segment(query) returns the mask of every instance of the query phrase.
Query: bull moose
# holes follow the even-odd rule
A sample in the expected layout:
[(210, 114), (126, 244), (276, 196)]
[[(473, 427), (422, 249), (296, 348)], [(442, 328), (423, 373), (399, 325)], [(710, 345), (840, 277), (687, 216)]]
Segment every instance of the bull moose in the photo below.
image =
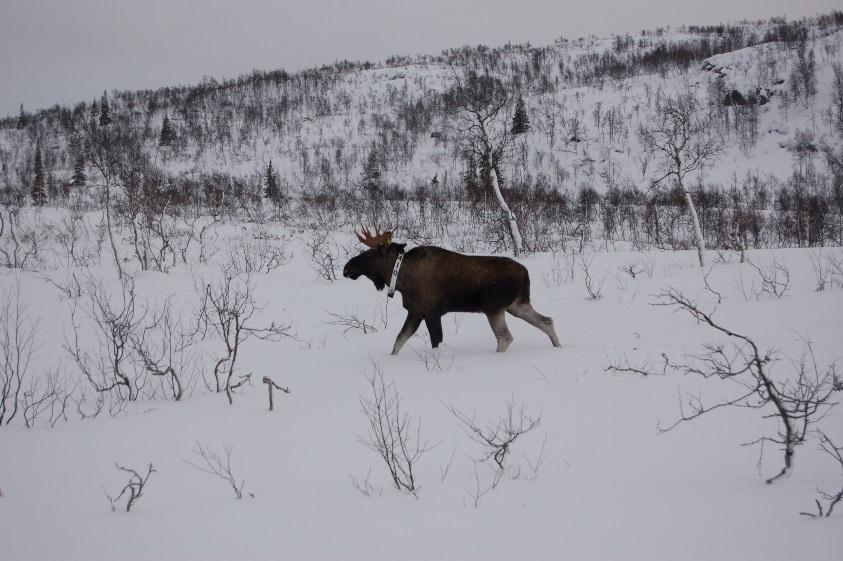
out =
[(448, 312), (477, 312), (486, 314), (497, 341), (497, 353), (506, 351), (513, 339), (504, 319), (506, 311), (545, 332), (555, 348), (560, 346), (551, 318), (538, 313), (530, 304), (530, 281), (527, 269), (519, 263), (506, 257), (464, 255), (434, 246), (419, 246), (405, 252), (406, 244), (392, 242), (392, 231), (381, 232), (378, 227), (374, 236), (366, 227), (356, 236), (368, 249), (348, 261), (344, 267), (343, 276), (355, 280), (362, 275), (370, 279), (378, 291), (388, 287), (388, 296), (392, 297), (396, 291), (402, 294), (403, 306), (409, 313), (394, 344), (392, 354), (397, 354), (405, 343), (417, 330), (422, 320), (426, 323), (434, 349), (443, 341), (441, 317)]

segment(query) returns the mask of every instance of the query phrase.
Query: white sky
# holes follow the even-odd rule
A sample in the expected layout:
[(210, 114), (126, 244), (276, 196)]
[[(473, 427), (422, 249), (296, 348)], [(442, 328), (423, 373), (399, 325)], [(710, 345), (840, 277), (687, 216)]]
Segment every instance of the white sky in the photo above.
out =
[(286, 68), (291, 71), (340, 59), (382, 60), (391, 54), (438, 53), (445, 48), (482, 43), (495, 47), (509, 41), (546, 45), (562, 34), (567, 37), (631, 32), (664, 25), (706, 24), (784, 15), (791, 19), (842, 8), (837, 0), (505, 0), (210, 0), (0, 0), (0, 115), (17, 113), (20, 102), (28, 109), (92, 99), (106, 89), (132, 89), (196, 83), (206, 74), (217, 78), (232, 77), (258, 69)]

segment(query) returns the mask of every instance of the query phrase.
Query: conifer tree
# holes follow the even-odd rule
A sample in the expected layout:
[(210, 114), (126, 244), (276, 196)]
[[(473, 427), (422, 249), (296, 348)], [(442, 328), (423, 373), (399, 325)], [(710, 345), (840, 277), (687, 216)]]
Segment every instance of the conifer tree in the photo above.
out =
[(28, 122), (28, 118), (23, 105), (21, 102), (17, 124), (17, 129), (21, 129), (25, 128)]
[(75, 161), (71, 184), (75, 187), (80, 188), (86, 185), (87, 178), (85, 170), (85, 161), (84, 157), (80, 152)]
[(34, 166), (34, 180), (31, 193), (33, 205), (40, 206), (46, 203), (47, 197), (45, 187), (45, 180), (40, 142), (36, 147)]
[(167, 114), (165, 114), (162, 124), (161, 132), (159, 138), (159, 146), (171, 146), (175, 138), (175, 133), (169, 118)]
[(363, 172), (363, 188), (371, 195), (375, 195), (379, 193), (381, 189), (381, 181), (382, 175), (378, 159), (378, 155), (375, 147), (372, 147), (369, 153)]
[(91, 130), (95, 130), (98, 125), (99, 119), (99, 104), (96, 99), (93, 99), (90, 105), (89, 125)]
[(477, 167), (475, 159), (472, 154), (469, 154), (466, 159), (466, 169), (462, 177), (466, 190), (475, 202), (479, 201), (481, 197), (481, 191), (477, 175)]
[(279, 188), (277, 175), (273, 167), (271, 158), (266, 169), (264, 177), (264, 196), (276, 204), (280, 199), (280, 188)]
[(109, 125), (112, 121), (110, 115), (110, 111), (107, 97), (107, 93), (104, 91), (100, 101), (99, 114), (99, 126), (105, 127)]
[(513, 117), (511, 131), (512, 135), (518, 135), (527, 132), (530, 128), (530, 122), (522, 96), (520, 94), (516, 103), (515, 113)]

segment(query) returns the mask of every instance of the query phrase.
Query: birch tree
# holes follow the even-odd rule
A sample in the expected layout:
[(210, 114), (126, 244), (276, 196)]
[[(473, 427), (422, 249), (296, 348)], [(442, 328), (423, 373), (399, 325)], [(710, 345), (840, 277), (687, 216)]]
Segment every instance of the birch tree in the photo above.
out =
[(467, 155), (469, 160), (481, 165), (489, 172), (490, 186), (507, 223), (513, 247), (513, 252), (516, 257), (521, 253), (523, 246), (522, 238), (515, 215), (504, 198), (500, 186), (500, 162), (512, 144), (513, 136), (510, 129), (507, 111), (511, 105), (511, 98), (500, 80), (487, 74), (480, 75), (472, 70), (461, 76), (454, 72), (454, 84), (445, 97), (446, 108), (456, 117), (456, 128), (462, 151)]
[(657, 185), (663, 181), (673, 178), (685, 198), (691, 216), (700, 266), (704, 266), (705, 243), (702, 234), (699, 220), (691, 194), (685, 180), (688, 175), (706, 165), (712, 164), (722, 151), (723, 140), (710, 116), (699, 111), (698, 103), (693, 93), (678, 94), (675, 98), (660, 92), (657, 97), (656, 114), (651, 124), (640, 127), (640, 133), (643, 145), (650, 152), (658, 156), (659, 165), (652, 185)]

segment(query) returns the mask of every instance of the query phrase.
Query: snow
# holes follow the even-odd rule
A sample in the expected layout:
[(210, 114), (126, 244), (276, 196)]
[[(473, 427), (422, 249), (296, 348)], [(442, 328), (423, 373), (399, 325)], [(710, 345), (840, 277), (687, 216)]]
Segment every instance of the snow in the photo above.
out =
[[(646, 377), (608, 372), (603, 369), (621, 355), (634, 364), (655, 363), (663, 351), (679, 359), (716, 335), (685, 314), (650, 305), (653, 295), (670, 286), (697, 300), (727, 326), (780, 353), (775, 376), (786, 377), (809, 339), (821, 365), (837, 359), (843, 334), (843, 290), (815, 291), (810, 250), (750, 251), (747, 256), (761, 266), (774, 258), (790, 269), (792, 286), (780, 300), (742, 288), (757, 283), (757, 273), (733, 253), (713, 266), (708, 283), (723, 295), (720, 306), (706, 289), (693, 252), (595, 252), (591, 274), (606, 277), (602, 298), (589, 301), (578, 269), (573, 281), (554, 283), (561, 260), (547, 253), (522, 259), (531, 272), (535, 309), (554, 318), (564, 348), (553, 349), (543, 333), (516, 319), (508, 319), (515, 340), (505, 354), (494, 354), (494, 338), (483, 316), (466, 314), (445, 316), (445, 346), (432, 352), (422, 328), (397, 357), (387, 355), (403, 319), (399, 297), (389, 302), (365, 280), (317, 281), (298, 245), (291, 261), (279, 270), (256, 276), (262, 321), (291, 320), (300, 340), (274, 343), (250, 340), (242, 350), (242, 371), (270, 377), (293, 392), (276, 395), (276, 411), (269, 413), (263, 384), (239, 390), (231, 407), (222, 395), (198, 390), (182, 402), (144, 401), (124, 414), (26, 429), (21, 422), (0, 428), (0, 545), (3, 559), (268, 559), (443, 558), (478, 559), (540, 558), (617, 559), (834, 559), (843, 547), (838, 515), (818, 521), (799, 516), (799, 511), (812, 509), (815, 487), (835, 488), (841, 482), (837, 468), (810, 443), (799, 448), (792, 476), (769, 486), (763, 480), (781, 467), (779, 451), (739, 445), (775, 431), (775, 422), (756, 410), (725, 409), (661, 434), (656, 427), (679, 418), (678, 392), (698, 392), (711, 404), (736, 390), (725, 382), (672, 375)], [(419, 463), (417, 497), (393, 490), (381, 460), (358, 441), (366, 435), (366, 420), (359, 407), (374, 360), (396, 384), (408, 414), (421, 420), (422, 436), (437, 444)], [(474, 505), (476, 447), (446, 408), (449, 404), (485, 423), (501, 417), (510, 398), (542, 418), (541, 426), (515, 443), (508, 475)], [(70, 303), (36, 274), (9, 272), (0, 277), (3, 291), (19, 283), (31, 313), (43, 318), (36, 371), (61, 360), (73, 371), (62, 348)], [(233, 444), (233, 468), (252, 496), (237, 501), (226, 484), (189, 466), (197, 440), (214, 449)], [(173, 294), (187, 308), (195, 297), (190, 268), (181, 265), (168, 274), (138, 273), (137, 293), (157, 299)], [(113, 492), (126, 482), (113, 463), (140, 469), (153, 461), (156, 471), (132, 513), (112, 512), (101, 487)], [(329, 325), (326, 311), (374, 316), (388, 304), (388, 326), (370, 334)], [(839, 410), (821, 422), (831, 438), (843, 439)], [(369, 471), (374, 493), (367, 498), (350, 484), (350, 475), (364, 479)], [(119, 287), (111, 267), (104, 265), (100, 275), (115, 291)], [(618, 269), (630, 262), (643, 271), (634, 280)], [(543, 440), (547, 458), (534, 475), (529, 467), (540, 456)], [(478, 471), (481, 487), (491, 480), (491, 470), (482, 464)], [(434, 354), (442, 368), (424, 366)], [(440, 475), (454, 455), (445, 481)]]
[[(199, 370), (181, 402), (166, 400), (162, 391), (115, 413), (82, 420), (71, 403), (67, 419), (50, 427), (43, 417), (28, 429), (21, 418), (0, 427), (0, 560), (267, 559), (578, 559), (587, 560), (836, 559), (843, 553), (842, 506), (828, 519), (810, 519), (798, 513), (813, 510), (817, 489), (838, 490), (841, 469), (810, 440), (797, 448), (795, 468), (786, 479), (764, 484), (781, 466), (781, 450), (744, 444), (777, 432), (769, 411), (726, 407), (661, 433), (681, 415), (680, 402), (694, 395), (709, 405), (734, 397), (741, 388), (727, 381), (670, 374), (645, 376), (607, 371), (620, 362), (660, 369), (662, 352), (677, 361), (723, 339), (685, 313), (652, 304), (670, 287), (692, 298), (724, 325), (777, 354), (770, 367), (776, 381), (790, 379), (809, 344), (820, 370), (840, 359), (843, 337), (843, 277), (817, 291), (816, 262), (831, 257), (843, 263), (841, 247), (747, 250), (748, 259), (763, 270), (775, 261), (788, 269), (791, 283), (781, 298), (762, 292), (759, 272), (733, 252), (708, 251), (705, 270), (698, 268), (695, 251), (633, 250), (622, 242), (597, 241), (580, 256), (567, 252), (526, 255), (535, 310), (552, 317), (563, 348), (553, 349), (543, 332), (509, 316), (514, 342), (501, 355), (483, 315), (451, 314), (443, 319), (445, 345), (432, 351), (423, 326), (396, 357), (388, 355), (404, 318), (400, 295), (390, 301), (366, 279), (327, 282), (312, 269), (305, 238), (331, 235), (339, 267), (360, 248), (349, 231), (322, 232), (329, 224), (302, 226), (219, 221), (209, 227), (209, 262), (200, 263), (195, 241), (188, 260), (165, 273), (139, 270), (124, 234), (117, 239), (141, 305), (171, 302), (190, 324), (200, 304), (203, 283), (217, 279), (230, 255), (257, 254), (265, 244), (283, 250), (291, 259), (275, 270), (251, 274), (257, 305), (254, 326), (289, 322), (297, 336), (274, 342), (252, 338), (240, 349), (238, 375), (253, 375), (228, 404), (224, 394), (209, 390), (221, 343), (209, 337), (197, 344)], [(695, 91), (702, 102), (714, 77), (745, 94), (761, 87), (777, 92), (791, 72), (795, 55), (782, 44), (764, 44), (710, 58), (698, 67), (586, 86), (561, 85), (554, 93), (523, 92), (534, 127), (517, 141), (525, 148), (504, 170), (512, 178), (544, 175), (550, 185), (575, 193), (580, 186), (649, 186), (638, 129), (654, 117), (656, 92)], [(424, 62), (343, 73), (322, 93), (333, 104), (325, 116), (308, 104), (277, 132), (269, 123), (241, 138), (236, 118), (230, 140), (189, 146), (180, 155), (147, 145), (155, 162), (171, 174), (222, 171), (237, 176), (261, 173), (270, 159), (292, 188), (304, 188), (302, 156), (343, 154), (334, 171), (343, 189), (354, 185), (380, 118), (395, 119), (402, 104), (447, 89), (453, 77), (446, 65)], [(87, 298), (68, 296), (55, 286), (97, 278), (116, 300), (122, 292), (106, 241), (97, 245), (98, 214), (87, 214), (89, 229), (76, 253), (88, 266), (73, 266), (55, 241), (65, 210), (24, 208), (19, 225), (52, 231), (35, 270), (0, 270), (0, 296), (20, 290), (30, 317), (40, 319), (31, 376), (37, 381), (58, 370), (91, 399), (94, 392), (69, 355), (74, 307), (82, 346), (92, 348), (96, 335), (84, 310)], [(793, 140), (800, 131), (810, 131), (816, 143), (840, 144), (828, 120), (833, 62), (839, 62), (843, 31), (812, 37), (817, 59), (817, 95), (808, 103), (782, 104), (777, 93), (759, 111), (758, 142), (746, 148), (732, 135), (721, 158), (699, 179), (725, 185), (752, 173), (783, 182), (794, 170)], [(421, 438), (435, 445), (418, 463), (416, 495), (393, 490), (383, 461), (363, 444), (368, 423), (360, 408), (376, 367), (399, 389), (405, 411), (421, 423)], [(493, 489), (493, 471), (448, 408), (452, 406), (486, 426), (504, 416), (508, 402), (523, 404), (542, 424), (514, 444), (506, 474)], [(459, 175), (463, 164), (446, 143), (424, 137), (410, 157), (384, 169), (387, 184), (411, 188), (414, 182)], [(231, 444), (233, 474), (245, 482), (246, 497), (237, 501), (227, 484), (191, 467), (197, 442), (217, 451)], [(156, 470), (132, 512), (112, 511), (104, 490), (113, 495), (127, 482), (114, 463), (143, 471), (151, 461)], [(29, 157), (29, 131), (2, 130), (0, 157), (10, 174)], [(568, 65), (580, 54), (612, 49), (612, 40), (585, 39), (554, 44), (547, 56)], [(208, 102), (218, 112), (235, 96), (263, 95), (267, 105), (278, 101), (284, 87), (223, 92)], [(620, 114), (617, 136), (597, 129), (592, 115), (597, 106)], [(843, 440), (840, 406), (818, 424), (839, 445)], [(354, 314), (376, 328), (365, 333), (334, 324), (332, 314)], [(468, 232), (463, 240), (451, 232), (436, 242), (453, 250), (480, 245)], [(554, 147), (539, 123), (554, 106), (559, 112)], [(275, 411), (268, 412), (264, 375), (292, 392), (275, 394)], [(528, 50), (502, 53), (500, 67), (528, 64)], [(602, 297), (589, 300), (580, 263), (602, 287)], [(572, 121), (579, 120), (583, 142), (565, 141)], [(355, 488), (351, 478), (371, 484), (369, 497)], [(687, 36), (668, 32), (658, 41), (679, 41)], [(52, 131), (56, 154), (67, 139)], [(69, 175), (72, 158), (54, 168)], [(431, 130), (446, 133), (447, 123), (436, 121)]]

